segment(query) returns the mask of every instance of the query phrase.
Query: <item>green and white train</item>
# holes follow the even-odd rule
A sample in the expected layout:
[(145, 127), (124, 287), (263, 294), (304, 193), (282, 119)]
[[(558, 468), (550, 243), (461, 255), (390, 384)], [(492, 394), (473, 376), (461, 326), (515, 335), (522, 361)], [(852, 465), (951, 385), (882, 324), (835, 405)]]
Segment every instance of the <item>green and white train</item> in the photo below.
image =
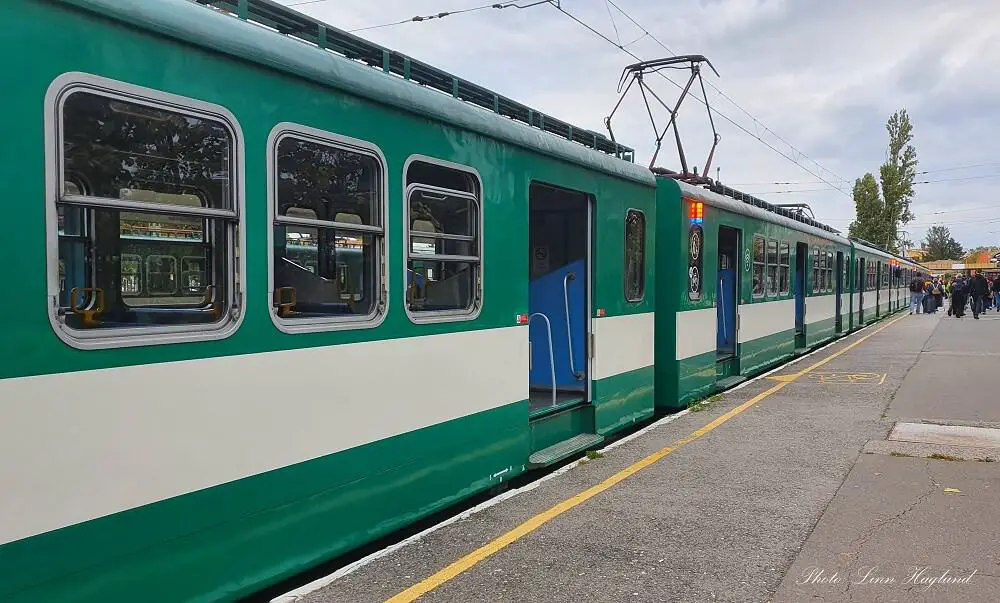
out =
[(0, 352), (0, 601), (200, 601), (237, 599), (356, 548), (513, 477), (560, 461), (660, 412), (669, 412), (905, 307), (905, 284), (917, 265), (714, 183), (694, 184), (635, 165), (628, 147), (265, 0), (7, 0), (1, 44), (7, 125), (0, 174), (10, 211), (0, 228), (11, 314)]

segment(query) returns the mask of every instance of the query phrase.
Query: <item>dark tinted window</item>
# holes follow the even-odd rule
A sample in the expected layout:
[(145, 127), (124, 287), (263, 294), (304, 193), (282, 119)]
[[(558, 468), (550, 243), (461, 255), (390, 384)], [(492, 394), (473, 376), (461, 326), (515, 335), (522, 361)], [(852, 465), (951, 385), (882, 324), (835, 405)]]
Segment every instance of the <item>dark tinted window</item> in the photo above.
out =
[(626, 216), (625, 225), (625, 299), (630, 302), (637, 302), (642, 300), (644, 296), (645, 280), (645, 216), (641, 211), (629, 210)]

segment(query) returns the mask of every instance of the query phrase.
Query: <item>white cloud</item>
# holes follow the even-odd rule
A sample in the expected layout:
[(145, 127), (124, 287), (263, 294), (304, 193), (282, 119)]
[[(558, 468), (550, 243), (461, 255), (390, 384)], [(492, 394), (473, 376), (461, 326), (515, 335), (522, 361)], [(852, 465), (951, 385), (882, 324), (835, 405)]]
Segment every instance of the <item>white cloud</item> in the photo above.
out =
[[(885, 121), (894, 110), (905, 107), (912, 117), (921, 170), (933, 170), (919, 179), (930, 180), (1000, 174), (1000, 164), (965, 170), (937, 171), (943, 168), (1000, 161), (1000, 82), (992, 76), (1000, 66), (1000, 15), (993, 0), (936, 1), (932, 0), (844, 0), (836, 2), (796, 0), (613, 0), (676, 54), (706, 54), (722, 76), (704, 76), (780, 136), (826, 168), (848, 180), (836, 184), (849, 192), (855, 178), (867, 171), (876, 172), (886, 153)], [(616, 87), (623, 67), (634, 60), (547, 5), (524, 9), (489, 9), (367, 31), (357, 34), (454, 73), (579, 126), (605, 133), (603, 120), (617, 100)], [(820, 219), (844, 231), (854, 214), (851, 198), (829, 187), (723, 119), (715, 119), (723, 138), (715, 157), (724, 181), (774, 202), (808, 202)], [(932, 223), (949, 224), (956, 238), (968, 247), (1000, 240), (1000, 207), (993, 193), (1000, 177), (919, 184), (913, 208), (918, 218), (905, 229), (917, 241)], [(333, 0), (295, 7), (344, 30), (479, 6), (475, 0)], [(562, 7), (613, 40), (625, 43), (642, 38), (628, 49), (646, 60), (670, 54), (613, 8), (614, 27), (605, 0), (562, 0)], [(615, 137), (637, 149), (640, 163), (646, 163), (653, 149), (652, 129), (638, 95), (615, 114)], [(690, 164), (702, 166), (711, 141), (703, 106), (690, 97), (682, 109), (680, 125)], [(736, 106), (709, 89), (712, 106), (826, 179), (830, 175), (794, 152)], [(672, 142), (665, 141), (658, 164), (677, 170), (678, 164)], [(650, 77), (659, 95), (670, 103), (678, 95), (677, 87)], [(686, 75), (678, 71), (670, 76), (682, 84)], [(790, 189), (809, 191), (798, 194), (775, 194)]]

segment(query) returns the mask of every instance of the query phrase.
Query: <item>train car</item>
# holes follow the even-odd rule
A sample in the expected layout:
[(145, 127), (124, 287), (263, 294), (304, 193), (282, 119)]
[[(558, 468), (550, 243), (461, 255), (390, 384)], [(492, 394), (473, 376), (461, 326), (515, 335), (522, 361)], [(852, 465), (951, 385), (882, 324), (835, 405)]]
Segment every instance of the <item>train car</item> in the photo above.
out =
[(868, 325), (878, 320), (888, 314), (889, 303), (888, 286), (888, 264), (889, 254), (871, 245), (858, 240), (852, 240), (853, 255), (857, 284), (857, 302), (854, 320), (854, 324), (859, 327)]
[(844, 276), (893, 259), (873, 246), (844, 239), (827, 227), (713, 183), (706, 187), (661, 177), (633, 162), (633, 149), (267, 0), (10, 0), (3, 40), (9, 128), (0, 175), (20, 208), (0, 224), (0, 240), (20, 313), (6, 328), (0, 360), (0, 552), (0, 599), (15, 601), (229, 600), (247, 595), (520, 475), (579, 453), (636, 423), (762, 371), (883, 316), (876, 283), (845, 287)]
[(851, 242), (823, 224), (721, 185), (697, 186), (669, 177), (658, 178), (658, 287), (656, 384), (658, 405), (666, 409), (679, 408), (712, 392), (723, 390), (849, 331), (850, 290), (844, 276), (851, 257)]
[(909, 301), (909, 293), (908, 288), (910, 280), (919, 274), (929, 274), (928, 269), (916, 262), (884, 250), (868, 242), (858, 239), (851, 239), (851, 287), (852, 295), (850, 313), (850, 321), (852, 330), (871, 324), (878, 320), (908, 307)]
[(583, 450), (654, 413), (655, 178), (630, 160), (632, 149), (266, 0), (121, 2), (110, 0), (12, 0), (5, 4), (4, 73), (8, 127), (0, 173), (19, 209), (0, 224), (0, 240), (15, 292), (19, 316), (4, 328), (0, 386), (0, 599), (14, 601), (162, 601), (235, 599), (343, 553), (524, 472)]

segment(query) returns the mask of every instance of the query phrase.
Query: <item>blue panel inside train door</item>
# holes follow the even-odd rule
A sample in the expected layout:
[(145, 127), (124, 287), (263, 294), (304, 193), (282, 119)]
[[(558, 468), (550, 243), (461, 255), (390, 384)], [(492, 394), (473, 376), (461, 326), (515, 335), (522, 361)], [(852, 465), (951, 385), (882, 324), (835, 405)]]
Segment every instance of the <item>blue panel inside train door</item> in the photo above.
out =
[(738, 373), (738, 308), (740, 233), (736, 228), (720, 226), (718, 233), (718, 245), (716, 281), (716, 305), (717, 323), (716, 327), (717, 341), (716, 358), (718, 362), (728, 361), (724, 367), (717, 366), (717, 376), (727, 377)]
[(533, 353), (529, 381), (530, 387), (551, 388), (551, 366), (548, 355), (548, 332), (551, 328), (552, 344), (557, 389), (583, 389), (583, 370), (586, 361), (585, 346), (585, 321), (587, 316), (586, 299), (586, 262), (582, 259), (564, 266), (532, 281), (530, 285), (530, 312), (542, 314), (549, 318), (548, 322), (531, 320), (528, 336), (534, 350), (539, 350), (538, 354)]
[(719, 355), (736, 355), (736, 287), (737, 277), (734, 259), (729, 253), (720, 252), (717, 288), (716, 294), (717, 306), (717, 351)]

